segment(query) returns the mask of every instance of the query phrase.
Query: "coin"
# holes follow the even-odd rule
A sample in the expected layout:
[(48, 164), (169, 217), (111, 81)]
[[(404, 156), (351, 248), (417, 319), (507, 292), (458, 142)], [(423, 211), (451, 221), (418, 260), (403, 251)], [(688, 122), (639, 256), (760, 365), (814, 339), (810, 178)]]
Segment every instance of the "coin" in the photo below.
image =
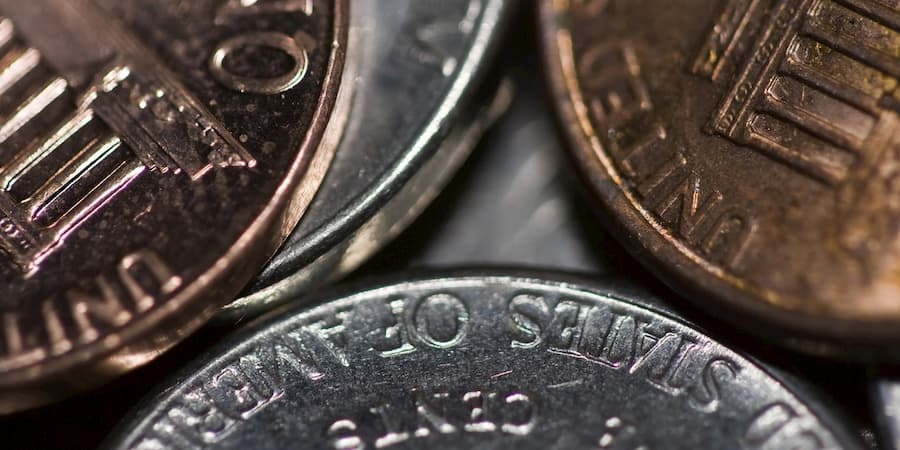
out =
[(360, 56), (346, 131), (322, 187), (309, 209), (285, 245), (241, 297), (225, 309), (221, 318), (226, 322), (263, 312), (281, 299), (290, 298), (350, 272), (398, 234), (429, 204), (466, 158), (483, 130), (497, 114), (497, 108), (484, 108), (484, 93), (477, 92), (514, 3), (506, 0), (405, 0), (391, 2), (390, 8), (376, 0), (355, 0), (350, 19)]
[(844, 430), (842, 422), (815, 398), (683, 322), (649, 305), (654, 300), (615, 282), (588, 285), (571, 278), (544, 279), (531, 275), (480, 273), (382, 283), (331, 299), (310, 311), (295, 307), (225, 341), (160, 388), (107, 443), (112, 448), (145, 449), (174, 448), (388, 448), (760, 448), (857, 448), (857, 441)]
[[(406, 266), (444, 267), (456, 265), (498, 265), (600, 273), (609, 274), (613, 269), (607, 249), (598, 244), (594, 218), (590, 212), (580, 207), (576, 187), (553, 125), (550, 111), (542, 100), (540, 83), (523, 74), (515, 76), (516, 95), (507, 112), (493, 126), (465, 166), (423, 216), (408, 232), (396, 250), (400, 255), (391, 254), (393, 247), (378, 256), (374, 266), (381, 267), (380, 260), (395, 261)], [(514, 62), (532, 68), (531, 57), (521, 57)]]
[(346, 4), (342, 1), (295, 0), (255, 2), (229, 1), (0, 0), (0, 123), (0, 383), (0, 412), (9, 412), (49, 401), (145, 362), (202, 323), (264, 263), (296, 221), (321, 180), (331, 152), (319, 146), (337, 93), (346, 35)]
[[(896, 281), (900, 215), (896, 204), (895, 161), (900, 142), (897, 78), (900, 73), (900, 25), (896, 2), (865, 0), (664, 1), (546, 0), (541, 3), (544, 47), (560, 114), (586, 176), (608, 211), (611, 225), (639, 257), (676, 287), (721, 316), (762, 334), (792, 338), (810, 351), (861, 349), (900, 337), (900, 286)], [(890, 351), (883, 346), (869, 353)]]
[(900, 449), (900, 379), (895, 375), (887, 375), (881, 374), (877, 380), (873, 383), (873, 403), (875, 414), (880, 430), (880, 440), (882, 448), (889, 450), (895, 450)]
[[(675, 296), (637, 263), (605, 233), (598, 231), (597, 221), (589, 209), (582, 206), (588, 199), (572, 175), (574, 167), (566, 161), (562, 143), (553, 132), (552, 106), (542, 101), (540, 73), (531, 70), (537, 63), (532, 46), (524, 46), (520, 54), (506, 45), (502, 66), (516, 74), (517, 95), (509, 109), (494, 125), (460, 172), (416, 223), (403, 235), (403, 239), (388, 246), (360, 271), (367, 276), (433, 267), (482, 267), (486, 265), (574, 271), (585, 277), (602, 276), (637, 285), (668, 301)], [(782, 371), (828, 394), (844, 415), (852, 418), (853, 429), (869, 443), (875, 443), (872, 408), (868, 395), (868, 383), (861, 366), (843, 361), (801, 355), (735, 332), (734, 327), (696, 309), (669, 301), (681, 318), (686, 317), (745, 352), (778, 364)]]

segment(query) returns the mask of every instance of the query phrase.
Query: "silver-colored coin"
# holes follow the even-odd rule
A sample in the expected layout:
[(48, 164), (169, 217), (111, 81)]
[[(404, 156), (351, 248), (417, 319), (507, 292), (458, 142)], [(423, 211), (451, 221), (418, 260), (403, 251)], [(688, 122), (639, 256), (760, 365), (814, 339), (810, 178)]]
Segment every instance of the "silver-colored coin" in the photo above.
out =
[(521, 275), (481, 274), (416, 280), (367, 288), (309, 310), (294, 308), (222, 343), (168, 383), (108, 443), (114, 448), (143, 449), (178, 448), (526, 448), (718, 448), (783, 449), (857, 448), (858, 444), (835, 418), (806, 392), (652, 305), (646, 296), (614, 283), (591, 285), (572, 279), (549, 281)]
[(894, 377), (886, 377), (876, 381), (873, 386), (873, 396), (876, 420), (879, 422), (879, 439), (883, 448), (887, 450), (896, 450), (900, 449), (900, 378)]
[(483, 109), (483, 98), (473, 98), (503, 24), (513, 6), (509, 0), (396, 0), (388, 7), (376, 0), (355, 0), (351, 12), (351, 36), (360, 59), (353, 88), (355, 92), (345, 132), (329, 171), (309, 210), (282, 249), (247, 290), (246, 295), (223, 310), (223, 320), (254, 315), (295, 294), (348, 273), (406, 227), (436, 195), (468, 155), (479, 133), (496, 114), (492, 108)]
[[(478, 151), (448, 186), (445, 193), (423, 217), (425, 229), (412, 229), (411, 254), (404, 255), (411, 266), (499, 265), (597, 273), (609, 273), (614, 270), (608, 259), (609, 250), (601, 245), (610, 241), (598, 241), (593, 212), (582, 207), (583, 202), (576, 192), (576, 181), (564, 159), (564, 152), (553, 126), (550, 109), (541, 100), (538, 80), (516, 77), (517, 92), (514, 100), (502, 119), (498, 120), (481, 144), (483, 151)], [(515, 60), (520, 65), (529, 63)]]

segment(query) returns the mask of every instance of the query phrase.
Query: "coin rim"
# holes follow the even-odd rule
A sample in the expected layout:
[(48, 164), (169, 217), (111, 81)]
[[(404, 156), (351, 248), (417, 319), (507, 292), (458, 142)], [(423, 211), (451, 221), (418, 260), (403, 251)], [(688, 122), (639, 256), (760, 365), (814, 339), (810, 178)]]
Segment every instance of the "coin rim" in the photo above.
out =
[[(843, 318), (827, 315), (827, 311), (817, 314), (807, 310), (791, 310), (778, 307), (780, 294), (760, 288), (751, 292), (739, 278), (711, 267), (702, 259), (685, 253), (681, 244), (665, 236), (665, 231), (648, 221), (629, 198), (619, 176), (602, 159), (608, 159), (607, 150), (598, 142), (593, 140), (595, 128), (582, 102), (578, 105), (582, 90), (575, 69), (574, 55), (568, 56), (560, 44), (571, 41), (571, 30), (567, 19), (571, 8), (569, 0), (540, 0), (538, 4), (541, 40), (546, 71), (558, 119), (584, 179), (590, 184), (593, 196), (598, 199), (607, 213), (600, 218), (602, 222), (633, 256), (688, 300), (709, 310), (715, 315), (759, 335), (778, 334), (782, 343), (807, 352), (867, 359), (886, 356), (882, 353), (894, 339), (900, 338), (900, 318), (894, 321), (878, 318)], [(900, 357), (900, 350), (894, 346), (892, 353)], [(871, 348), (883, 343), (883, 348)]]
[(144, 314), (138, 315), (123, 327), (88, 344), (75, 344), (72, 350), (60, 355), (47, 355), (41, 361), (0, 374), (0, 414), (30, 408), (49, 401), (63, 391), (74, 387), (79, 390), (96, 385), (116, 375), (148, 362), (205, 323), (220, 307), (234, 296), (276, 250), (305, 211), (323, 179), (336, 147), (322, 148), (319, 144), (323, 137), (339, 91), (347, 40), (349, 0), (333, 0), (334, 12), (330, 23), (332, 40), (330, 44), (323, 43), (319, 48), (328, 48), (330, 52), (321, 91), (312, 120), (293, 160), (266, 205), (241, 234), (204, 272), (186, 284), (179, 293)]
[[(221, 315), (223, 322), (248, 315), (256, 315), (271, 305), (273, 298), (315, 287), (326, 281), (314, 282), (307, 278), (321, 270), (321, 266), (343, 261), (345, 252), (351, 250), (354, 264), (340, 264), (330, 275), (330, 279), (345, 275), (367, 260), (378, 250), (396, 238), (431, 202), (440, 189), (432, 190), (429, 184), (417, 195), (410, 195), (407, 191), (416, 187), (412, 180), (436, 162), (451, 162), (446, 171), (436, 183), (440, 185), (450, 181), (471, 152), (469, 148), (447, 149), (444, 142), (460, 123), (462, 114), (479, 112), (475, 99), (469, 98), (483, 87), (503, 37), (505, 30), (512, 21), (517, 5), (511, 0), (489, 0), (482, 8), (477, 31), (468, 38), (469, 44), (464, 53), (465, 57), (453, 75), (454, 78), (421, 127), (422, 133), (403, 145), (407, 149), (370, 184), (371, 189), (344, 205), (345, 210), (336, 212), (320, 226), (310, 231), (295, 244), (286, 245), (282, 250), (291, 252), (279, 260), (279, 265), (296, 266), (293, 274), (279, 275), (282, 269), (262, 279), (255, 279), (251, 288), (255, 290), (226, 305)], [(353, 242), (371, 222), (382, 219), (381, 213), (396, 199), (405, 197), (415, 200), (408, 215), (394, 220), (399, 226), (389, 227), (383, 235), (365, 236), (373, 245), (362, 249), (358, 244), (345, 249), (343, 245)], [(453, 155), (442, 156), (443, 151)]]
[(721, 336), (674, 312), (660, 298), (643, 287), (617, 277), (607, 275), (593, 276), (583, 273), (523, 268), (489, 267), (485, 268), (419, 269), (386, 276), (377, 276), (335, 286), (317, 296), (310, 306), (299, 302), (288, 303), (250, 321), (242, 328), (227, 335), (203, 354), (195, 357), (159, 383), (130, 410), (101, 444), (100, 448), (107, 449), (119, 448), (130, 440), (136, 429), (156, 413), (157, 407), (167, 400), (168, 393), (212, 366), (222, 364), (222, 360), (237, 347), (262, 336), (282, 331), (320, 313), (320, 309), (326, 307), (337, 309), (353, 306), (381, 291), (394, 292), (430, 284), (439, 284), (438, 292), (446, 283), (464, 284), (478, 282), (486, 284), (528, 284), (551, 291), (572, 291), (584, 296), (600, 297), (638, 309), (684, 328), (709, 340), (754, 367), (805, 407), (812, 416), (834, 437), (835, 441), (851, 449), (864, 449), (862, 440), (851, 426), (852, 422), (833, 400), (815, 386), (805, 384), (793, 375), (764, 362), (749, 354), (729, 339)]

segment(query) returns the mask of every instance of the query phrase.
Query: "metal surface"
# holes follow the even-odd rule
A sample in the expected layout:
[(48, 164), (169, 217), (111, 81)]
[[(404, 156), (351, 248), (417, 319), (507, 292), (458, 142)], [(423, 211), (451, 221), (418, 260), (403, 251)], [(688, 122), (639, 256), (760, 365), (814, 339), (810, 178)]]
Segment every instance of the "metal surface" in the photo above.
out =
[(342, 1), (294, 1), (259, 4), (235, 1), (0, 0), (0, 93), (0, 347), (0, 413), (21, 409), (66, 395), (145, 362), (203, 323), (225, 300), (235, 294), (284, 239), (317, 189), (333, 150), (320, 145), (337, 93), (346, 40), (346, 4)]
[(638, 256), (672, 284), (719, 315), (758, 333), (785, 338), (808, 350), (876, 357), (897, 354), (896, 339), (900, 337), (900, 287), (897, 283), (899, 222), (894, 154), (900, 145), (897, 80), (900, 70), (897, 2), (833, 0), (743, 1), (678, 0), (592, 1), (544, 0), (540, 6), (544, 45), (562, 120), (595, 193), (611, 213), (610, 224)]
[(680, 299), (645, 270), (600, 227), (581, 184), (553, 132), (552, 108), (542, 100), (539, 74), (532, 71), (537, 57), (528, 45), (508, 47), (505, 53), (512, 56), (504, 67), (510, 69), (518, 86), (517, 95), (508, 112), (494, 125), (461, 171), (423, 215), (399, 240), (390, 245), (360, 270), (361, 274), (391, 274), (403, 271), (453, 267), (491, 266), (576, 271), (584, 277), (602, 276), (637, 285), (652, 292), (682, 317), (709, 328), (713, 335), (729, 340), (729, 345), (762, 359), (768, 367), (774, 367), (829, 395), (835, 400), (832, 405), (849, 418), (848, 424), (875, 449), (874, 416), (879, 413), (873, 409), (868, 396), (869, 380), (861, 366), (844, 361), (811, 357), (775, 347), (752, 336), (736, 333), (734, 327)]
[[(549, 106), (542, 101), (539, 82), (530, 76), (510, 76), (515, 80), (517, 94), (507, 113), (491, 128), (476, 153), (423, 218), (422, 226), (404, 236), (409, 252), (396, 259), (408, 266), (498, 265), (599, 273), (609, 273), (615, 270), (609, 258), (608, 238), (604, 235), (599, 240), (593, 211), (581, 207), (582, 198), (577, 191), (577, 179), (571, 177), (571, 168), (553, 126)], [(527, 66), (530, 61), (515, 61)]]
[(656, 310), (643, 295), (617, 284), (587, 285), (569, 277), (550, 282), (525, 275), (481, 274), (423, 279), (371, 287), (307, 310), (293, 308), (228, 340), (172, 380), (129, 419), (108, 444), (113, 448), (393, 448), (853, 448), (857, 445), (820, 404), (790, 388), (761, 367), (678, 320)]
[(506, 0), (405, 0), (391, 2), (389, 8), (377, 0), (355, 0), (351, 23), (358, 35), (359, 62), (347, 127), (333, 163), (311, 207), (282, 249), (240, 299), (225, 308), (220, 318), (226, 322), (258, 314), (279, 302), (348, 273), (401, 231), (423, 210), (465, 159), (484, 127), (496, 117), (496, 108), (485, 108), (484, 93), (477, 92), (488, 62), (513, 3)]
[(895, 376), (883, 376), (873, 384), (873, 405), (876, 411), (876, 416), (879, 422), (881, 448), (888, 450), (896, 450), (900, 449), (900, 380)]

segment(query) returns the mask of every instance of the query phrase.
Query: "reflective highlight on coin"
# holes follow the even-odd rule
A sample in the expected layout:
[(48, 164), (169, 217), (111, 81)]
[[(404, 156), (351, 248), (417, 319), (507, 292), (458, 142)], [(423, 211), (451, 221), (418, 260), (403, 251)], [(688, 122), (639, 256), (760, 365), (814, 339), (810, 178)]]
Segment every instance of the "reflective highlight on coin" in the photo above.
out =
[(638, 255), (670, 281), (725, 317), (754, 317), (752, 328), (762, 332), (816, 339), (836, 345), (867, 344), (897, 337), (900, 323), (900, 286), (896, 281), (900, 218), (896, 204), (895, 161), (900, 138), (897, 78), (900, 74), (898, 4), (873, 0), (708, 1), (700, 0), (623, 2), (546, 0), (541, 3), (544, 41), (558, 104), (575, 150), (598, 196), (612, 213), (611, 224)]
[(336, 95), (346, 36), (344, 1), (295, 0), (256, 2), (226, 1), (0, 0), (0, 287), (0, 413), (25, 408), (94, 384), (147, 360), (201, 324), (226, 299), (245, 283), (281, 242), (320, 183), (331, 152), (318, 146)]
[(178, 375), (128, 421), (109, 444), (114, 448), (147, 449), (172, 448), (281, 448), (298, 445), (307, 448), (673, 448), (852, 448), (856, 445), (818, 403), (795, 392), (763, 368), (679, 321), (638, 303), (639, 296), (615, 285), (592, 287), (569, 281), (544, 281), (526, 276), (485, 275), (427, 279), (372, 287), (308, 310), (294, 308), (229, 340)]
[(393, 0), (388, 8), (381, 0), (356, 0), (351, 12), (351, 32), (358, 57), (353, 99), (344, 135), (321, 189), (288, 241), (241, 297), (224, 310), (222, 319), (242, 318), (271, 309), (273, 305), (349, 273), (397, 235), (422, 212), (467, 157), (481, 133), (496, 117), (498, 108), (485, 106), (484, 77), (515, 3), (508, 0)]
[(894, 374), (879, 374), (879, 378), (873, 381), (872, 386), (873, 405), (879, 428), (879, 438), (882, 448), (889, 450), (895, 450), (900, 449), (900, 381)]

